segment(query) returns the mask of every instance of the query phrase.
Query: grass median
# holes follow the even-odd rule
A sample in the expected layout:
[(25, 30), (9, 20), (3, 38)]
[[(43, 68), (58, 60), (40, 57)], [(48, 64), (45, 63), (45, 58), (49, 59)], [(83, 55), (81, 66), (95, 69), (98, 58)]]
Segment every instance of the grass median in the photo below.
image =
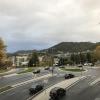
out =
[(7, 69), (0, 69), (0, 74), (4, 73), (5, 72), (10, 71)]
[(78, 72), (85, 71), (84, 69), (76, 68), (60, 68), (61, 70), (66, 71)]
[(29, 72), (33, 72), (34, 70), (34, 68), (30, 67), (16, 74), (21, 74)]

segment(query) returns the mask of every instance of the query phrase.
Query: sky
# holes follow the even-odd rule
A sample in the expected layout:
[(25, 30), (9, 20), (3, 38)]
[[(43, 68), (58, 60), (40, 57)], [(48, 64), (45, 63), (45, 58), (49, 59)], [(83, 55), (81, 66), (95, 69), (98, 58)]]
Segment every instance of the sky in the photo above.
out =
[(4, 39), (6, 46), (7, 44), (7, 51), (10, 52), (14, 52), (18, 50), (27, 50), (38, 49), (38, 50), (50, 47), (58, 43), (63, 42), (82, 42), (86, 41), (93, 42), (100, 42), (100, 0), (0, 0), (0, 37)]

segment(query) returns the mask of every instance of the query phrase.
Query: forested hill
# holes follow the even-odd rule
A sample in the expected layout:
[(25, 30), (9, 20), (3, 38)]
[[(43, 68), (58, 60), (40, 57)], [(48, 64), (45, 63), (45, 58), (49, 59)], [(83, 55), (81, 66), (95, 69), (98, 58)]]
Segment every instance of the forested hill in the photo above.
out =
[(56, 53), (61, 51), (64, 52), (77, 52), (90, 50), (94, 50), (96, 47), (96, 46), (100, 45), (100, 42), (96, 43), (88, 42), (62, 42), (54, 46), (44, 50), (48, 51), (50, 53)]

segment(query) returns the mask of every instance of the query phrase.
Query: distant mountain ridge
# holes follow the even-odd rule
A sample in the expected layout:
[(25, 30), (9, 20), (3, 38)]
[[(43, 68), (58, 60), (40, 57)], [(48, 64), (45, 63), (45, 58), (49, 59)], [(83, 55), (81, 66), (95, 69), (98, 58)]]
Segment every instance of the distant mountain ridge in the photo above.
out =
[(34, 52), (32, 51), (41, 52), (54, 53), (65, 52), (63, 53), (70, 52), (77, 52), (90, 50), (91, 51), (95, 49), (97, 45), (98, 46), (99, 45), (100, 47), (100, 42), (96, 43), (88, 42), (62, 42), (58, 44), (51, 47), (47, 49), (41, 50), (20, 50), (13, 53), (11, 53), (15, 55), (20, 54), (25, 54), (29, 53), (27, 54)]
[(91, 51), (95, 49), (96, 47), (96, 46), (100, 45), (100, 42), (96, 43), (88, 42), (62, 42), (58, 44), (51, 47), (47, 49), (44, 50), (49, 52), (47, 53), (58, 53), (60, 51), (65, 53), (68, 52), (77, 52), (90, 50)]

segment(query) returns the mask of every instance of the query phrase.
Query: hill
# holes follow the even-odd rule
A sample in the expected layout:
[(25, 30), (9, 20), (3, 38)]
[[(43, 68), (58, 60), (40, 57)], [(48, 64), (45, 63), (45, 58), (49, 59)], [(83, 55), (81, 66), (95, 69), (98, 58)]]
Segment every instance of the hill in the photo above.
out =
[(45, 51), (49, 52), (47, 53), (52, 53), (65, 52), (63, 53), (68, 52), (77, 52), (90, 50), (91, 51), (95, 49), (96, 47), (96, 46), (100, 45), (100, 42), (96, 43), (88, 42), (62, 42), (54, 46), (44, 50)]

